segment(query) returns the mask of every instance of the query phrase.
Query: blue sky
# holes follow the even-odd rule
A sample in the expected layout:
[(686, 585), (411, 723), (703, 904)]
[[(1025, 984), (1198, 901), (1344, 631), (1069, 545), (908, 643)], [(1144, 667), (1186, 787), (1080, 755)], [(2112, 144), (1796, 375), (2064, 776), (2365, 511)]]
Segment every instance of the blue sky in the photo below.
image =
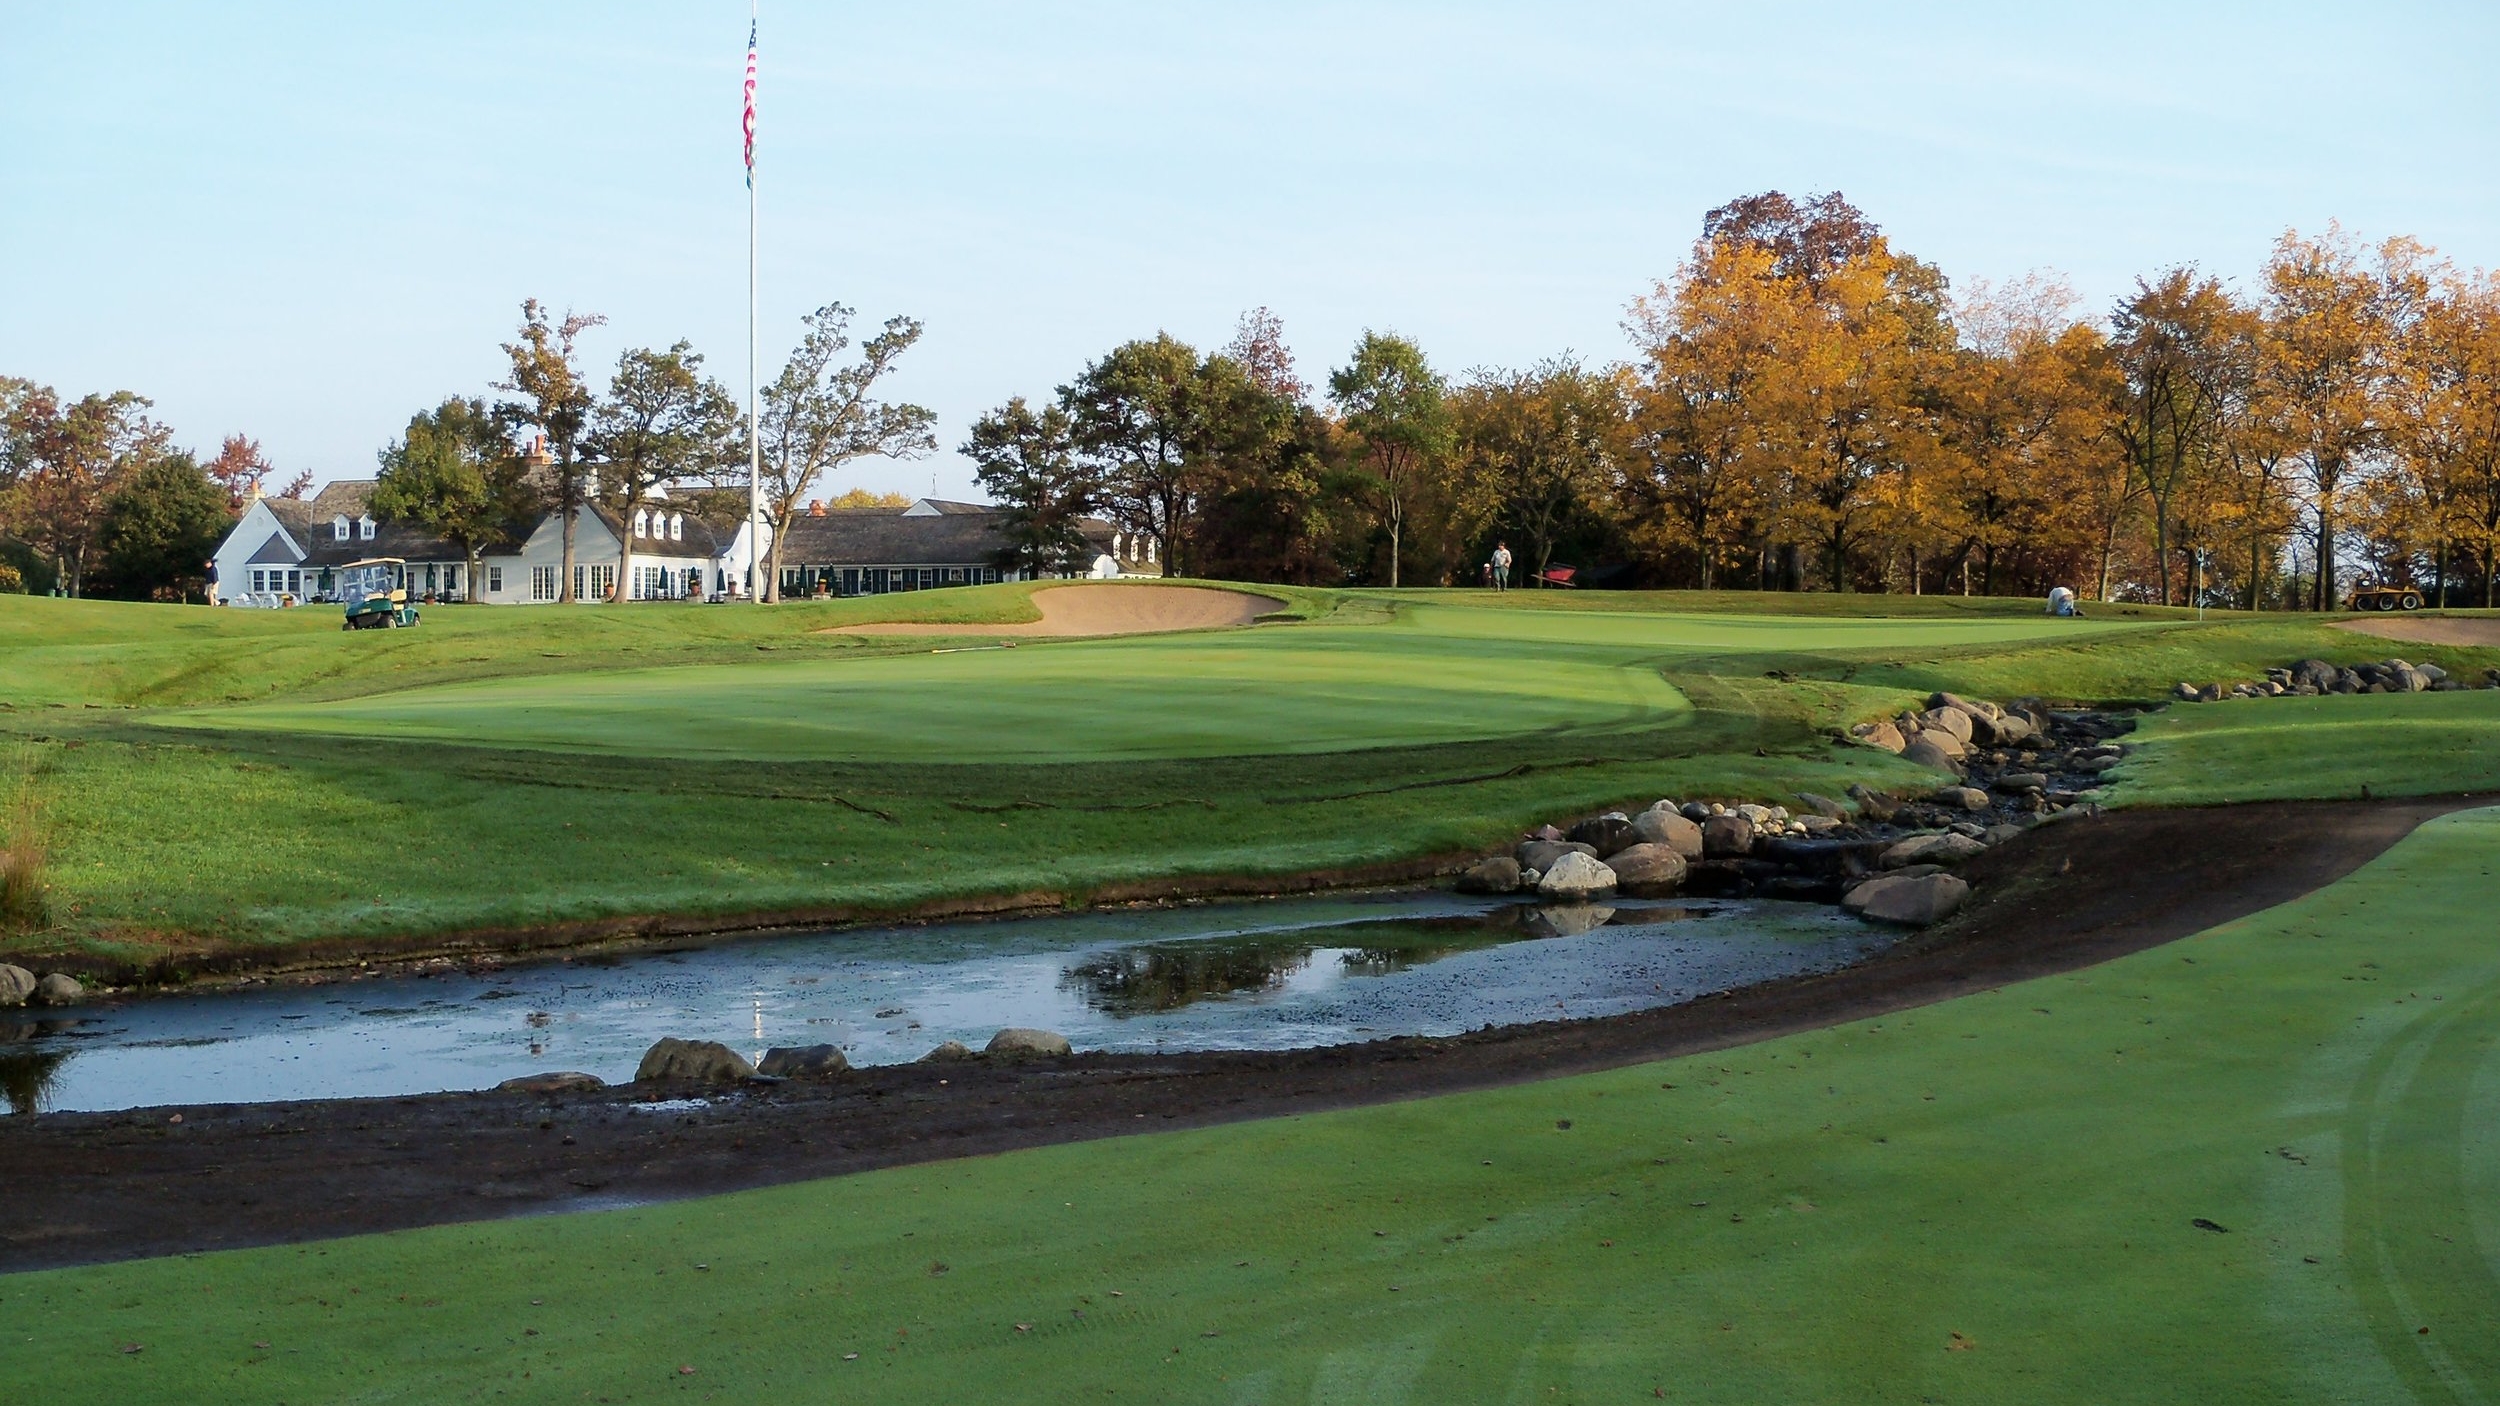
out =
[[(1623, 305), (1682, 258), (1706, 208), (1752, 190), (1845, 191), (1904, 246), (1962, 280), (2057, 268), (2099, 309), (2141, 273), (2179, 261), (2246, 278), (2285, 226), (2419, 235), (2464, 264), (2500, 265), (2500, 8), (2484, 4), (1695, 5), (1097, 4), (794, 5), (763, 12), (763, 339), (767, 368), (797, 339), (799, 313), (827, 301), (924, 317), (930, 330), (893, 389), (938, 410), (944, 444), (1010, 394), (1042, 395), (1116, 341), (1161, 330), (1214, 346), (1248, 306), (1272, 306), (1313, 381), (1369, 326), (1407, 332), (1445, 369), (1521, 364), (1563, 350), (1618, 357)], [(410, 412), (451, 392), (485, 393), (523, 297), (610, 316), (590, 354), (689, 337), (733, 387), (745, 383), (745, 202), (736, 149), (743, 4), (70, 5), (0, 0), (0, 370), (78, 391), (130, 387), (190, 444), (250, 432), (286, 471), (361, 477)], [(852, 483), (967, 495), (968, 470), (955, 456), (862, 467)]]

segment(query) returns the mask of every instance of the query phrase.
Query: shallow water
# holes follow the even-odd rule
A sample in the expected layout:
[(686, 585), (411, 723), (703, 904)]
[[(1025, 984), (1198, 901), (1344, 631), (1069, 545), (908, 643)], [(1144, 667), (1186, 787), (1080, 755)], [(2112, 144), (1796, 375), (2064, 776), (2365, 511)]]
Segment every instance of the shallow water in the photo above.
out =
[(753, 1059), (771, 1045), (838, 1044), (855, 1065), (910, 1061), (950, 1037), (977, 1048), (1004, 1025), (1057, 1029), (1079, 1048), (1130, 1051), (1305, 1047), (1404, 1034), (1447, 1035), (1492, 1024), (1613, 1014), (1687, 1000), (1770, 977), (1847, 965), (1888, 945), (1890, 936), (1821, 905), (1687, 900), (1557, 908), (1431, 892), (1344, 896), (771, 937), (674, 952), (550, 961), (496, 972), (438, 974), (147, 998), (50, 1014), (0, 1013), (0, 1096), (14, 1112), (481, 1089), (518, 1074), (568, 1068), (623, 1081), (660, 1036), (721, 1040)]

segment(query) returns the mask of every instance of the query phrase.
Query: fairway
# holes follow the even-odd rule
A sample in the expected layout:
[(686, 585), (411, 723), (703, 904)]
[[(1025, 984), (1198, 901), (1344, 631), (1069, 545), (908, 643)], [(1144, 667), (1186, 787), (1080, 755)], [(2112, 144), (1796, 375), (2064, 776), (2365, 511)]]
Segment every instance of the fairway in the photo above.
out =
[(2138, 750), (2112, 773), (2114, 799), (2123, 804), (2186, 805), (2313, 797), (2442, 795), (2500, 789), (2500, 689), (2441, 693), (2299, 697), (2175, 707), (2146, 720), (2138, 730)]
[(641, 669), (445, 685), (323, 703), (250, 705), (184, 713), (178, 724), (647, 755), (858, 761), (1114, 760), (1307, 753), (1659, 727), (1691, 712), (1658, 671), (1676, 658), (1724, 654), (1951, 648), (2127, 627), (2096, 622), (1985, 619), (1895, 620), (1576, 612), (1405, 604), (1384, 624), (1311, 623), (1171, 636), (1007, 646), (941, 646), (940, 653)]
[(945, 1163), (664, 1206), (0, 1278), (0, 1316), (42, 1349), (43, 1371), (21, 1373), (26, 1401), (395, 1399), (380, 1383), (422, 1381), (425, 1398), (644, 1399), (686, 1384), (731, 1399), (1364, 1401), (1542, 1400), (2087, 1402), (2480, 1400), (2500, 1390), (2490, 1306), (2500, 1300), (2500, 1141), (2488, 1136), (2500, 1083), (2500, 958), (2488, 912), (2500, 811), (2436, 820), (2352, 877), (2293, 904), (2100, 967), (1739, 1049), (1478, 1094)]

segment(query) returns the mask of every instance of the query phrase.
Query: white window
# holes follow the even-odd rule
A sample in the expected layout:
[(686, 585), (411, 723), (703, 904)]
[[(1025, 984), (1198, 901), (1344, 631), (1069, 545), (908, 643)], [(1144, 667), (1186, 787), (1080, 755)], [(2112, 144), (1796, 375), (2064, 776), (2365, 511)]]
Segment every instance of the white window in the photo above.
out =
[(502, 576), (502, 568), (498, 566), (488, 566), (487, 570), (488, 592), (492, 594), (499, 594), (503, 591)]
[(531, 568), (531, 600), (541, 602), (551, 602), (558, 598), (559, 568), (555, 566), (536, 566)]
[(681, 541), (683, 537), (683, 513), (671, 513), (669, 520), (669, 539), (673, 541)]
[(574, 597), (576, 602), (606, 601), (616, 583), (616, 567), (612, 564), (592, 566), (576, 565), (574, 579)]
[(361, 517), (358, 523), (358, 532), (359, 540), (370, 541), (375, 538), (376, 522), (369, 516)]
[(646, 511), (637, 511), (633, 523), (633, 535), (637, 538), (644, 538), (649, 536), (649, 528), (650, 514)]
[(337, 515), (333, 521), (334, 541), (345, 541), (349, 539), (349, 520), (343, 515)]

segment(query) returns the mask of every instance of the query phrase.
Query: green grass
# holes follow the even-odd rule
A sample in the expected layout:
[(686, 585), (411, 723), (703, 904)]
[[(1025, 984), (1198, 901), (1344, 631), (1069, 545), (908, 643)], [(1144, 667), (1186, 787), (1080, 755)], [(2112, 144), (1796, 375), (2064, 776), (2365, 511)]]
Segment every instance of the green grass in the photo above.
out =
[[(0, 782), (31, 773), (48, 827), (48, 925), (0, 935), (0, 951), (142, 961), (165, 956), (657, 916), (698, 923), (833, 906), (864, 913), (1015, 893), (1079, 901), (1112, 885), (1288, 875), (1482, 850), (1526, 824), (1662, 795), (1766, 799), (1932, 780), (1902, 762), (1829, 741), (1848, 721), (1902, 707), (1941, 687), (1991, 697), (2155, 698), (2179, 678), (2241, 677), (2306, 654), (2358, 661), (2389, 647), (2303, 617), (2184, 619), (2179, 611), (2050, 621), (2027, 602), (1709, 593), (1320, 592), (1276, 587), (1290, 621), (1253, 630), (937, 652), (931, 638), (825, 635), (826, 627), (874, 618), (976, 621), (1033, 619), (1029, 585), (772, 607), (666, 606), (433, 610), (418, 631), (340, 633), (329, 611), (259, 612), (0, 598)], [(2500, 652), (2434, 651), (2453, 668), (2478, 672)]]
[(2500, 1138), (2500, 949), (2488, 940), (2500, 811), (2436, 821), (2354, 876), (2296, 903), (2107, 966), (1736, 1050), (1480, 1094), (940, 1164), (652, 1208), (490, 1224), (0, 1279), (1, 1374), (26, 1402), (517, 1400), (1008, 1400), (1905, 1402), (2472, 1401), (2500, 1393)]
[(2125, 804), (2176, 805), (2326, 797), (2411, 796), (2500, 790), (2500, 690), (2414, 695), (2368, 695), (2246, 700), (2173, 708), (2139, 726), (2140, 749), (2111, 774), (2114, 798)]

